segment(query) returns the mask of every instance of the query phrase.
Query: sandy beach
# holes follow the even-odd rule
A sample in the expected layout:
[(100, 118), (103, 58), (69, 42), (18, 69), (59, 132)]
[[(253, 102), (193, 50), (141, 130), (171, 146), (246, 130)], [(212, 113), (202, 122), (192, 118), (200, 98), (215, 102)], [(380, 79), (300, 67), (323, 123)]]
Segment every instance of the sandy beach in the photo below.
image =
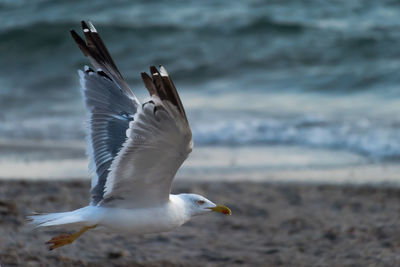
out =
[(127, 236), (88, 232), (73, 244), (53, 251), (48, 251), (44, 243), (53, 236), (71, 230), (59, 228), (34, 230), (25, 224), (25, 216), (33, 211), (42, 212), (67, 211), (87, 204), (89, 197), (89, 182), (77, 181), (31, 181), (0, 181), (0, 266), (204, 266), (395, 266), (400, 264), (400, 220), (400, 189), (386, 186), (374, 186), (299, 185), (292, 183), (285, 183), (213, 182), (209, 183), (191, 182), (177, 182), (174, 187), (174, 193), (185, 192), (201, 193), (216, 202), (227, 204), (232, 210), (233, 216), (226, 216), (215, 214), (199, 217), (173, 232), (141, 236)]

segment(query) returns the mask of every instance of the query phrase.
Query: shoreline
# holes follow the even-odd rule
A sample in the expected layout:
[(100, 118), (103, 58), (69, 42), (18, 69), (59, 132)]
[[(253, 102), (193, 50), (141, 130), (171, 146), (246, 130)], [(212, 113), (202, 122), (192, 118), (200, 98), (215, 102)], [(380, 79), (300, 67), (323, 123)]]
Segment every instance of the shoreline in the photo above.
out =
[(90, 181), (8, 181), (0, 180), (0, 263), (6, 266), (14, 264), (30, 266), (43, 265), (52, 265), (69, 266), (78, 264), (84, 266), (95, 266), (101, 264), (124, 266), (303, 266), (392, 266), (400, 263), (400, 238), (398, 234), (400, 227), (400, 188), (392, 188), (388, 186), (318, 185), (289, 183), (247, 182), (189, 182), (175, 181), (172, 193), (188, 192), (199, 193), (217, 203), (225, 204), (232, 209), (233, 216), (220, 216), (216, 214), (199, 217), (172, 232), (140, 236), (125, 236), (92, 232), (87, 233), (72, 245), (50, 252), (43, 243), (52, 236), (69, 230), (61, 227), (34, 230), (25, 225), (25, 216), (34, 211), (41, 212), (65, 211), (75, 209), (88, 204)]
[[(371, 163), (354, 166), (348, 166), (328, 168), (319, 168), (309, 169), (305, 168), (293, 169), (274, 169), (258, 170), (228, 168), (220, 169), (202, 169), (194, 170), (183, 167), (178, 172), (174, 181), (181, 183), (192, 182), (192, 183), (213, 182), (234, 182), (243, 183), (247, 182), (279, 184), (301, 184), (313, 186), (323, 185), (344, 186), (354, 186), (393, 187), (400, 188), (400, 165), (392, 163), (380, 164)], [(83, 163), (79, 160), (67, 160), (64, 162), (58, 160), (54, 161), (42, 161), (37, 165), (30, 163), (13, 164), (0, 162), (0, 170), (3, 164), (11, 167), (4, 177), (0, 175), (0, 181), (52, 182), (66, 182), (70, 181), (83, 182), (89, 182), (90, 178), (88, 173), (86, 159)], [(40, 174), (47, 173), (43, 176), (39, 176), (35, 177), (35, 171), (31, 169), (40, 169)], [(17, 174), (11, 174), (18, 168)]]
[[(381, 184), (389, 184), (395, 186), (400, 186), (400, 165), (395, 162), (376, 162), (357, 154), (345, 151), (291, 146), (271, 145), (269, 146), (212, 147), (196, 147), (180, 169), (177, 174), (176, 180), (186, 182), (222, 181), (241, 182), (245, 181), (262, 182), (289, 182), (310, 184), (373, 184), (377, 186)], [(63, 144), (55, 144), (49, 143), (26, 146), (25, 143), (6, 146), (0, 142), (0, 148), (6, 148), (0, 155), (0, 180), (63, 180), (89, 180), (88, 165), (83, 142), (72, 144), (68, 147)]]

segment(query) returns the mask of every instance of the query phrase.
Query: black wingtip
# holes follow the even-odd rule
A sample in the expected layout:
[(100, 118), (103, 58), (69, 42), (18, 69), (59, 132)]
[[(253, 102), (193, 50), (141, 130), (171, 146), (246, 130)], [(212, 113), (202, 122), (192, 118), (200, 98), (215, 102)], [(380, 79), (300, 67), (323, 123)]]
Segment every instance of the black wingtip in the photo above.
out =
[(71, 30), (70, 33), (75, 42), (80, 46), (85, 43), (81, 37), (77, 34), (75, 30)]
[(81, 23), (82, 29), (89, 29), (87, 24), (86, 21), (82, 20)]
[(147, 73), (143, 72), (141, 74), (142, 81), (143, 79), (144, 84), (148, 91), (149, 91), (150, 95), (156, 94), (156, 90), (154, 86), (151, 78)]
[(150, 66), (150, 73), (153, 74), (159, 74), (159, 72), (155, 66)]
[(71, 35), (75, 40), (77, 36), (79, 36), (76, 32), (75, 30), (71, 29), (70, 32)]
[(78, 46), (85, 56), (89, 55), (88, 54), (88, 50), (85, 41), (77, 34), (75, 30), (71, 30), (70, 33), (72, 37)]

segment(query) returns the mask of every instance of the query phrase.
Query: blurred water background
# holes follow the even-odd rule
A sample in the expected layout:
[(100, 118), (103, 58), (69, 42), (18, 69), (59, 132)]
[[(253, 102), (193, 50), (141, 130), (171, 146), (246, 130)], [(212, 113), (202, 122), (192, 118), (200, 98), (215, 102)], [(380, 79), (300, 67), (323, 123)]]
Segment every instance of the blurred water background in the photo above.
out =
[(377, 1), (356, 0), (344, 1), (260, 1), (256, 0), (240, 1), (55, 1), (1, 0), (0, 8), (0, 178), (87, 177), (86, 162), (84, 151), (85, 111), (79, 89), (77, 70), (88, 63), (69, 35), (69, 29), (79, 30), (81, 19), (90, 19), (98, 29), (122, 73), (139, 99), (145, 99), (147, 95), (140, 79), (140, 72), (148, 70), (148, 66), (162, 64), (168, 69), (179, 91), (191, 124), (196, 148), (182, 172), (211, 177), (225, 174), (230, 177), (279, 179), (294, 176), (301, 180), (316, 179), (328, 179), (345, 182), (355, 178), (397, 181), (397, 164), (400, 159), (400, 19), (400, 3), (391, 0)]

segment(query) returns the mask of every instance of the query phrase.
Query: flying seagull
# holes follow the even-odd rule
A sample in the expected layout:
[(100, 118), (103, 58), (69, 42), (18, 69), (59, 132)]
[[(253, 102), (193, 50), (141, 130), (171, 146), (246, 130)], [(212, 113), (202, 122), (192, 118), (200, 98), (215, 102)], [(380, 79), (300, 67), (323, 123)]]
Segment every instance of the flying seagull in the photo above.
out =
[(31, 223), (38, 227), (69, 225), (82, 227), (77, 233), (57, 235), (47, 242), (50, 250), (72, 243), (87, 230), (96, 228), (105, 231), (138, 234), (164, 232), (172, 230), (180, 226), (195, 216), (208, 213), (212, 211), (231, 215), (230, 209), (222, 205), (217, 205), (202, 196), (194, 194), (170, 194), (171, 186), (174, 176), (193, 148), (192, 133), (181, 101), (173, 82), (164, 67), (150, 67), (150, 75), (141, 73), (144, 84), (150, 94), (150, 100), (142, 104), (137, 99), (123, 78), (98, 33), (91, 22), (81, 21), (82, 27), (86, 42), (72, 29), (71, 34), (83, 54), (87, 57), (94, 68), (86, 67), (78, 72), (86, 106), (89, 112), (87, 147), (92, 175), (91, 190), (91, 201), (88, 206), (68, 212), (41, 214), (30, 216)]

